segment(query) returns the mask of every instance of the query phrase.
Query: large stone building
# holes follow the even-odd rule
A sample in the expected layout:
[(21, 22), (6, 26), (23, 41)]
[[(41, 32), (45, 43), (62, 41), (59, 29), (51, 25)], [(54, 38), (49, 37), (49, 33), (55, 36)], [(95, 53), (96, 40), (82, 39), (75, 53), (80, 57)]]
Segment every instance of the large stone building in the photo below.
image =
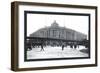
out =
[(46, 38), (57, 39), (70, 40), (74, 40), (81, 41), (85, 39), (87, 39), (87, 35), (86, 35), (82, 33), (68, 28), (64, 27), (60, 27), (58, 23), (55, 21), (50, 25), (52, 26), (42, 28), (35, 32), (29, 35), (31, 36), (28, 37), (35, 37)]

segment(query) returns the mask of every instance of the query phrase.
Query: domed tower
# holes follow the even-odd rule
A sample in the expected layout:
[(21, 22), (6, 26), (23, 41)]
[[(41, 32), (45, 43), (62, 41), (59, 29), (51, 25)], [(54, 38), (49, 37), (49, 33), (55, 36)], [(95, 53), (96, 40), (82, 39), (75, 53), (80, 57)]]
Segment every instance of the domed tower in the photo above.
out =
[(56, 19), (51, 25), (51, 27), (58, 27), (59, 25), (56, 21)]

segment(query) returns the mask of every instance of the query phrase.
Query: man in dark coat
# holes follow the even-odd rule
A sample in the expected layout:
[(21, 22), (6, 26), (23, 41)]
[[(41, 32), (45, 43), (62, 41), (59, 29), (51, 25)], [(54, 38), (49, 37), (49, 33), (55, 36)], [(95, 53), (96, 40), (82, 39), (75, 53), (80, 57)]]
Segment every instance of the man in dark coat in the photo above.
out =
[(44, 51), (43, 45), (41, 43), (41, 51)]
[(64, 43), (62, 46), (62, 52), (64, 49)]

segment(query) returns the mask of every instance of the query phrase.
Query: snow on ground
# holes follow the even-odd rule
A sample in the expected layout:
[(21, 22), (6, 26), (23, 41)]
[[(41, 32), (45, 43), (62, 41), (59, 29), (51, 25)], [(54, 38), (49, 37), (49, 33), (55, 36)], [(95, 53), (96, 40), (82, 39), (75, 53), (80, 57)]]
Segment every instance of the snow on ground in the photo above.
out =
[(39, 48), (33, 48), (32, 50), (28, 51), (27, 52), (27, 59), (40, 59), (53, 58), (67, 58), (80, 57), (88, 57), (88, 55), (89, 54), (85, 53), (78, 51), (82, 49), (87, 49), (85, 47), (81, 46), (80, 47), (75, 49), (73, 47), (73, 49), (69, 47), (64, 47), (64, 49), (62, 52), (62, 47), (54, 47), (46, 46), (48, 47), (44, 47), (44, 51), (41, 51), (41, 47)]

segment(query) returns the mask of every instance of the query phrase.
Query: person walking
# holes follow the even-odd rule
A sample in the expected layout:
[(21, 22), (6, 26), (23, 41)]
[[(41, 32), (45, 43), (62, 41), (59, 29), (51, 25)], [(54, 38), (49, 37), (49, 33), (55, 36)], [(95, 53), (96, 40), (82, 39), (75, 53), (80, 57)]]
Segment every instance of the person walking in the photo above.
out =
[(62, 52), (64, 49), (64, 43), (62, 46)]
[(43, 45), (41, 43), (41, 51), (44, 51)]

